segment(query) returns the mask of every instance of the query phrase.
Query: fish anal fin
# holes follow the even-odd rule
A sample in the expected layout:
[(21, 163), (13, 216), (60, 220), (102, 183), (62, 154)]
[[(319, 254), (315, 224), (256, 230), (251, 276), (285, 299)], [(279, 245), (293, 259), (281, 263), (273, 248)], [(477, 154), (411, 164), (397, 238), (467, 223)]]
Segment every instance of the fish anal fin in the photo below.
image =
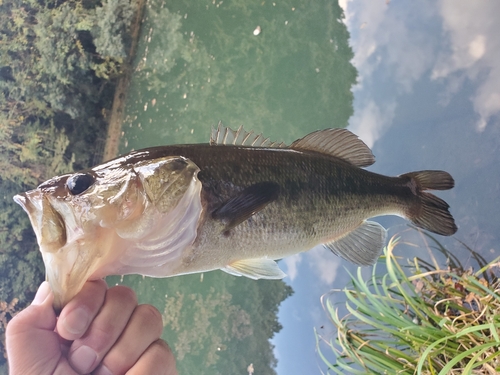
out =
[(252, 132), (247, 132), (241, 125), (237, 130), (233, 130), (227, 127), (223, 126), (220, 121), (217, 128), (212, 128), (210, 140), (210, 145), (229, 145), (253, 147), (278, 148), (286, 148), (287, 146), (282, 142), (271, 141), (270, 139), (265, 137), (261, 134), (255, 134)]
[(277, 199), (279, 195), (280, 187), (279, 185), (273, 182), (261, 182), (252, 185), (246, 188), (237, 195), (212, 212), (212, 218), (222, 221), (225, 225), (224, 231), (227, 231), (235, 227), (266, 207), (270, 203)]
[(246, 259), (233, 262), (224, 268), (220, 269), (230, 274), (237, 276), (244, 276), (255, 280), (260, 279), (283, 279), (286, 275), (278, 266), (274, 260), (263, 258), (257, 258), (255, 259)]
[(375, 159), (369, 147), (360, 139), (355, 134), (345, 129), (334, 128), (330, 129), (320, 130), (309, 134), (304, 137), (293, 142), (288, 148), (301, 151), (313, 151), (325, 154), (339, 158), (357, 167), (365, 167), (373, 164)]
[(351, 262), (360, 266), (366, 266), (373, 265), (381, 254), (386, 240), (386, 229), (377, 223), (370, 221), (364, 221), (361, 225), (346, 235), (323, 245), (335, 254)]

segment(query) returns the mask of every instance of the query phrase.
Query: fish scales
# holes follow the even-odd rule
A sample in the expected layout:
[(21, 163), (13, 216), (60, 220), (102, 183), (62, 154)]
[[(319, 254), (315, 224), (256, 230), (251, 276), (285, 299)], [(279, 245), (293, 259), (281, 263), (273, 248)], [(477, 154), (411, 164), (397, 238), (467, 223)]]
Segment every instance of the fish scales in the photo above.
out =
[(372, 265), (379, 256), (385, 243), (386, 231), (380, 224), (367, 220), (372, 217), (390, 214), (402, 216), (420, 227), (442, 235), (452, 235), (457, 229), (446, 202), (426, 191), (451, 189), (454, 184), (452, 177), (445, 171), (421, 171), (407, 173), (397, 177), (389, 177), (362, 169), (375, 161), (368, 147), (354, 135), (345, 129), (327, 129), (311, 133), (287, 146), (239, 129), (235, 131), (220, 125), (213, 133), (209, 144), (161, 146), (135, 151), (84, 171), (52, 178), (33, 190), (18, 195), (14, 198), (28, 213), (42, 252), (48, 278), (55, 295), (54, 306), (60, 309), (79, 291), (86, 280), (99, 278), (112, 274), (138, 274), (156, 277), (164, 277), (220, 269), (231, 274), (253, 278), (279, 279), (285, 276), (274, 261), (322, 244), (336, 254), (358, 265)]
[[(240, 250), (230, 259), (264, 256), (274, 259), (296, 253), (298, 249), (314, 246), (328, 239), (332, 239), (359, 224), (366, 218), (387, 213), (401, 213), (413, 194), (401, 179), (383, 176), (352, 166), (339, 159), (318, 153), (308, 154), (293, 150), (257, 149), (227, 146), (218, 148), (207, 145), (188, 146), (188, 147), (158, 150), (158, 154), (184, 155), (201, 167), (198, 176), (203, 186), (203, 200), (206, 207), (205, 216), (194, 251), (199, 255), (199, 262), (205, 264), (212, 255), (207, 249), (226, 247)], [(249, 185), (267, 181), (276, 182), (280, 187), (279, 198), (223, 236), (219, 235), (223, 225), (209, 216), (212, 211)]]

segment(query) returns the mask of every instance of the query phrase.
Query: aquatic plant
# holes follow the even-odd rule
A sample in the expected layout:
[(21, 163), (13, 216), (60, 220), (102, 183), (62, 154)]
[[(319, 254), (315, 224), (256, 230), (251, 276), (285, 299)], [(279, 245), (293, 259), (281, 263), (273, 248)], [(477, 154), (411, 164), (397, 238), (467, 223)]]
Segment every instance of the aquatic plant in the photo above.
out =
[[(500, 281), (497, 275), (500, 258), (483, 266), (479, 271), (465, 270), (459, 265), (443, 269), (417, 258), (412, 261), (410, 276), (405, 272), (393, 252), (398, 240), (393, 238), (384, 251), (387, 273), (377, 275), (375, 266), (371, 276), (365, 280), (359, 267), (356, 275), (351, 275), (352, 285), (342, 290), (337, 290), (332, 293), (345, 293), (348, 314), (341, 318), (330, 299), (325, 296), (323, 300), (325, 308), (337, 328), (337, 336), (331, 340), (326, 340), (316, 332), (318, 354), (328, 367), (328, 373), (343, 374), (491, 374), (500, 374)], [(326, 357), (324, 350), (320, 345), (324, 341), (336, 356), (336, 363), (332, 364)]]

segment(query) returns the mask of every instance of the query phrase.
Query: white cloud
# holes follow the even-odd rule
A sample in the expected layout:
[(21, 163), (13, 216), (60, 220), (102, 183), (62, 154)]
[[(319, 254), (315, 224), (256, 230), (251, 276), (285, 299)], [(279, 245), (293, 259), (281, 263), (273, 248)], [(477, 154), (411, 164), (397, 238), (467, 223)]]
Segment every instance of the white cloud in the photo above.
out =
[(339, 0), (338, 2), (340, 7), (345, 11), (343, 12), (345, 12), (347, 8), (347, 2), (348, 4), (349, 0)]
[[(396, 103), (398, 95), (411, 92), (415, 83), (424, 77), (443, 81), (446, 87), (442, 95), (441, 104), (445, 105), (462, 89), (465, 82), (469, 81), (478, 86), (471, 100), (474, 109), (479, 117), (477, 128), (482, 131), (493, 117), (500, 115), (500, 40), (497, 36), (498, 24), (496, 15), (500, 13), (500, 1), (485, 1), (479, 6), (473, 1), (439, 0), (441, 1), (408, 2), (403, 5), (380, 1), (366, 0), (341, 0), (339, 3), (344, 10), (346, 17), (345, 21), (351, 34), (351, 45), (355, 55), (353, 62), (359, 72), (358, 84), (354, 89), (356, 93), (356, 112), (362, 111), (350, 120), (352, 127), (364, 131), (367, 135), (366, 141), (372, 145), (392, 123), (392, 119), (385, 119), (385, 124), (379, 124), (366, 118), (369, 113), (382, 115), (386, 112), (394, 113), (395, 107), (385, 109), (381, 101)], [(373, 93), (380, 90), (381, 78), (386, 79), (388, 84), (394, 88), (393, 93), (384, 93), (384, 98), (376, 97)], [(436, 32), (436, 25), (442, 26), (442, 33)], [(370, 129), (376, 125), (380, 129)], [(443, 24), (436, 24), (440, 19)]]
[(341, 259), (332, 254), (331, 252), (322, 246), (318, 246), (306, 253), (307, 260), (312, 270), (324, 284), (331, 285), (337, 276), (337, 270), (341, 263)]
[(473, 41), (469, 44), (469, 54), (476, 60), (478, 60), (483, 57), (483, 56), (485, 52), (485, 43), (486, 39), (484, 35), (477, 35)]
[(356, 134), (371, 148), (377, 139), (379, 139), (390, 126), (395, 115), (396, 104), (394, 101), (389, 104), (383, 105), (378, 105), (372, 100), (368, 100), (366, 104), (356, 112), (351, 121), (350, 129)]
[(333, 254), (323, 246), (319, 245), (309, 251), (284, 258), (279, 264), (286, 264), (286, 268), (285, 272), (292, 283), (298, 275), (299, 271), (299, 265), (305, 260), (311, 271), (323, 283), (327, 285), (331, 285), (337, 276), (337, 270), (342, 261), (341, 259)]
[[(437, 13), (437, 9), (430, 4), (407, 3), (404, 7), (397, 7), (388, 2), (368, 0), (354, 1), (344, 0), (341, 5), (345, 7), (346, 21), (351, 35), (351, 43), (355, 56), (352, 62), (358, 70), (359, 77), (358, 84), (353, 88), (356, 93), (355, 114), (350, 121), (350, 129), (360, 136), (370, 148), (379, 139), (392, 124), (395, 114), (397, 99), (399, 95), (412, 91), (414, 83), (430, 70), (434, 62), (436, 43), (431, 43), (426, 36), (427, 31), (421, 27), (410, 27), (408, 20), (412, 20), (416, 18), (421, 22), (426, 22)], [(385, 75), (388, 84), (394, 91), (387, 90), (383, 96), (376, 96), (373, 92), (380, 91), (381, 75)]]
[(286, 265), (286, 269), (287, 268), (285, 272), (290, 279), (290, 281), (293, 281), (296, 277), (298, 273), (298, 266), (302, 261), (302, 254), (297, 254), (285, 258), (281, 261)]
[(466, 79), (470, 80), (479, 84), (476, 94), (471, 99), (475, 110), (479, 115), (477, 126), (478, 130), (483, 130), (492, 117), (500, 114), (500, 40), (498, 36), (498, 24), (496, 15), (500, 14), (500, 3), (495, 1), (482, 2), (480, 7), (474, 2), (447, 0), (441, 0), (440, 5), (440, 12), (443, 19), (443, 30), (450, 43), (449, 49), (441, 52), (432, 73), (432, 79), (445, 79), (448, 86), (448, 96), (459, 91)]
[(381, 1), (363, 0), (355, 2), (345, 1), (346, 22), (351, 34), (351, 42), (355, 55), (353, 62), (359, 72), (361, 86), (365, 80), (370, 80), (380, 65), (384, 63), (385, 69), (390, 68), (395, 74), (390, 78), (395, 80), (399, 89), (405, 92), (411, 91), (414, 82), (419, 79), (431, 66), (433, 62), (433, 51), (436, 47), (429, 41), (428, 32), (425, 28), (410, 27), (409, 20), (413, 21), (416, 17), (421, 24), (426, 22), (435, 15), (436, 9), (430, 3), (424, 6), (420, 3), (408, 3), (403, 7), (396, 7)]

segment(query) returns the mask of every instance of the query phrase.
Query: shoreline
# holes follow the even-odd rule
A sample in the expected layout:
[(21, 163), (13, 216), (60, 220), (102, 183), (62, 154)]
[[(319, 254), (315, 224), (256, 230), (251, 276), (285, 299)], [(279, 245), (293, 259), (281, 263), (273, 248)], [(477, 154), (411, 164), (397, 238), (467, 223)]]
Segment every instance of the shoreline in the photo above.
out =
[(131, 38), (131, 44), (128, 56), (123, 66), (123, 74), (119, 79), (116, 87), (109, 121), (104, 149), (101, 162), (112, 159), (118, 156), (119, 146), (119, 142), (121, 138), (124, 109), (129, 85), (132, 73), (132, 64), (136, 53), (138, 41), (140, 34), (145, 5), (147, 0), (137, 0), (137, 11), (133, 22), (132, 22), (130, 34)]

